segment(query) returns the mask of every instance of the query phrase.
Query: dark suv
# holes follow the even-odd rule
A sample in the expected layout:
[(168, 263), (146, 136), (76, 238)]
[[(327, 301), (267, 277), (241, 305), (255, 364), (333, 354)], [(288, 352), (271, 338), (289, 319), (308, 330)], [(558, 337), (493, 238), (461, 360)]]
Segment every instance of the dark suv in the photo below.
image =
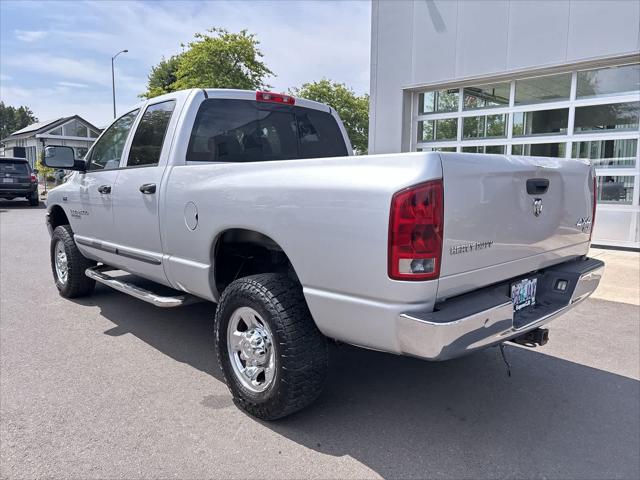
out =
[(0, 157), (0, 198), (11, 199), (18, 197), (22, 197), (26, 198), (31, 206), (39, 206), (38, 187), (36, 172), (32, 171), (31, 167), (25, 158)]

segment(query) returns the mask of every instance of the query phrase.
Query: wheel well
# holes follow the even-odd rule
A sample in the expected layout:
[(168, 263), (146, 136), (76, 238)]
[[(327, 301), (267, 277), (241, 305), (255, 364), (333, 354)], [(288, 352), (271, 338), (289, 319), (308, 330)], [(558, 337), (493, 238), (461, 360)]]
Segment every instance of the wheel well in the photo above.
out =
[(261, 273), (286, 273), (297, 281), (297, 277), (289, 259), (281, 247), (269, 237), (258, 232), (245, 229), (229, 229), (219, 236), (213, 251), (214, 278), (217, 291), (221, 294), (225, 287), (238, 278)]
[(52, 230), (61, 225), (69, 225), (70, 223), (62, 207), (58, 206), (59, 205), (54, 205), (51, 209), (49, 213), (49, 221), (51, 225)]

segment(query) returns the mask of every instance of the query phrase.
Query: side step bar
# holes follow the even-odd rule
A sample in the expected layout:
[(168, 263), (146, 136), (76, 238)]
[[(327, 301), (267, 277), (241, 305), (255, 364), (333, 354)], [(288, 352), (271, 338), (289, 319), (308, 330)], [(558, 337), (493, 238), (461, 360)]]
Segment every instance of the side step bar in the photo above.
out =
[(86, 269), (85, 273), (87, 277), (105, 285), (151, 304), (157, 307), (166, 308), (172, 308), (202, 301), (200, 298), (187, 294), (172, 296), (162, 296), (140, 287), (105, 274), (104, 272), (114, 270), (113, 268), (104, 265)]

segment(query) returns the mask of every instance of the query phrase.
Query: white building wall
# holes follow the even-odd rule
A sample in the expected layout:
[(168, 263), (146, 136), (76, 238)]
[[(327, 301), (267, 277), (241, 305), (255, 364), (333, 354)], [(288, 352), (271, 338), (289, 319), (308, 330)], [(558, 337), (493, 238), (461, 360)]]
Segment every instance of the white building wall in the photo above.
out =
[(640, 2), (632, 0), (567, 0), (545, 1), (511, 0), (373, 0), (372, 13), (371, 99), (369, 153), (386, 153), (406, 150), (410, 147), (402, 138), (408, 134), (403, 130), (405, 94), (411, 88), (433, 85), (442, 85), (501, 75), (516, 75), (525, 71), (551, 69), (586, 62), (597, 62), (607, 58), (637, 55), (640, 50)]

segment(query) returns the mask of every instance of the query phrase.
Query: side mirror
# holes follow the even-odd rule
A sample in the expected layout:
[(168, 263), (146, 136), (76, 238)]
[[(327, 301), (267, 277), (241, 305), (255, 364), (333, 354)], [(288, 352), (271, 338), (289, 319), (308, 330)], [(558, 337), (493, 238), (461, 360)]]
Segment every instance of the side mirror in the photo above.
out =
[(39, 173), (39, 170), (37, 169), (33, 169), (33, 173), (36, 175), (40, 174)]
[(59, 169), (76, 170), (83, 171), (86, 169), (85, 162), (81, 160), (75, 160), (74, 155), (74, 151), (71, 147), (65, 146), (47, 146), (45, 149), (43, 162), (45, 166), (52, 168)]

